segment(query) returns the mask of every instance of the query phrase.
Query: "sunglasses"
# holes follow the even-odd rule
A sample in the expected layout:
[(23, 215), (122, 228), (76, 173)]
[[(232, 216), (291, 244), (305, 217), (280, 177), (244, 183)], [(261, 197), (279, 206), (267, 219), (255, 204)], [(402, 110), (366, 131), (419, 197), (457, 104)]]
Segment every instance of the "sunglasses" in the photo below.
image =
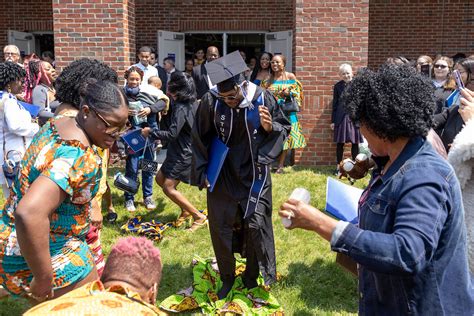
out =
[(105, 133), (110, 136), (114, 138), (117, 138), (123, 135), (130, 127), (130, 126), (127, 121), (127, 124), (121, 127), (112, 127), (112, 123), (111, 125), (101, 114), (97, 112), (97, 110), (92, 107), (89, 106), (89, 107), (99, 119), (103, 122), (106, 127)]
[(435, 63), (434, 68), (439, 69), (444, 69), (448, 67), (447, 65), (437, 64), (436, 65)]
[(223, 101), (227, 100), (231, 101), (236, 100), (240, 97), (238, 97), (239, 93), (239, 88), (237, 88), (236, 94), (232, 96), (225, 96), (217, 95), (217, 99)]

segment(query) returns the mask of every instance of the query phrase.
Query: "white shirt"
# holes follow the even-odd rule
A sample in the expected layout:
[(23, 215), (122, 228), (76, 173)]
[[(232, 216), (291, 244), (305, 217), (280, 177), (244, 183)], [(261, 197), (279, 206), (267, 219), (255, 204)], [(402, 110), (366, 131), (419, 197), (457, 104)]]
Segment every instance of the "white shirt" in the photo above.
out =
[[(4, 101), (3, 106), (3, 116), (0, 112), (0, 166), (2, 166), (4, 162), (4, 155), (11, 150), (15, 150), (19, 152), (23, 155), (31, 142), (32, 138), (39, 131), (39, 125), (32, 122), (30, 113), (18, 103), (16, 97), (11, 94), (4, 92), (0, 104)], [(2, 185), (5, 181), (2, 168), (0, 168), (0, 182)], [(3, 150), (4, 142), (5, 140), (5, 153)], [(24, 136), (25, 144), (23, 138)]]
[(145, 67), (140, 61), (139, 63), (132, 65), (141, 69), (144, 73), (144, 75), (140, 86), (143, 86), (148, 85), (148, 79), (153, 76), (158, 76), (158, 69), (151, 65), (149, 65)]

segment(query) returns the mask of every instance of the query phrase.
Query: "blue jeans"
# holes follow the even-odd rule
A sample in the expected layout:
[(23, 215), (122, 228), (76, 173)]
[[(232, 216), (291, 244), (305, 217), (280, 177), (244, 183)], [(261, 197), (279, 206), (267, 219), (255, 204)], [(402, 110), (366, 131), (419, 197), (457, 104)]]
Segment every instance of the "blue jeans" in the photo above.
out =
[[(139, 160), (143, 153), (143, 150), (134, 154), (129, 154), (126, 160), (125, 176), (130, 179), (137, 180), (138, 176), (138, 166)], [(153, 190), (153, 186), (154, 174), (149, 172), (142, 172), (142, 184), (143, 196), (144, 198), (152, 196)], [(153, 151), (150, 146), (145, 149), (144, 159), (153, 160)], [(125, 191), (124, 196), (126, 201), (130, 200), (134, 200), (134, 195), (133, 195)]]

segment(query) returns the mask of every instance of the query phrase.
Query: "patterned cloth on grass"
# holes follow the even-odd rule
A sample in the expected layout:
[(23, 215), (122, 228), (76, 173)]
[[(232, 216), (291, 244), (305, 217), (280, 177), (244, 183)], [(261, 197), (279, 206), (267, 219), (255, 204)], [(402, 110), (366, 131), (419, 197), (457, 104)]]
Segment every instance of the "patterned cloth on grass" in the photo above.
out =
[[(139, 215), (128, 220), (121, 228), (125, 232), (135, 233), (139, 235), (144, 236), (151, 240), (156, 241), (160, 241), (164, 238), (163, 234), (167, 229), (171, 227), (178, 228), (186, 228), (192, 224), (192, 216), (185, 218), (179, 218), (175, 221), (166, 223), (163, 223), (157, 220), (153, 220), (146, 222), (143, 221)], [(200, 210), (198, 211), (207, 216), (207, 210)]]
[(284, 315), (283, 309), (276, 299), (263, 284), (263, 278), (260, 274), (258, 281), (259, 286), (250, 290), (244, 288), (241, 277), (242, 274), (245, 270), (245, 259), (238, 259), (236, 263), (236, 279), (233, 287), (231, 291), (225, 299), (218, 300), (216, 293), (222, 285), (219, 275), (217, 264), (214, 258), (205, 260), (196, 256), (193, 260), (193, 286), (167, 298), (160, 303), (160, 308), (168, 312), (177, 313), (201, 308), (201, 312), (207, 315), (219, 315), (229, 313), (237, 315)]

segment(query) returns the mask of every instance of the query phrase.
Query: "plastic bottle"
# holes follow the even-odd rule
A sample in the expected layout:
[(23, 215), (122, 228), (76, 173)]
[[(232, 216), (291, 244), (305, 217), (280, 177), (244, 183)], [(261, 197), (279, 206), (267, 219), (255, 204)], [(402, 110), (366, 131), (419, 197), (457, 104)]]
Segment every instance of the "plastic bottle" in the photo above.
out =
[[(298, 200), (307, 204), (309, 204), (310, 200), (310, 192), (304, 188), (298, 188), (294, 189), (289, 198), (290, 199)], [(282, 223), (285, 228), (289, 228), (292, 225), (291, 216), (287, 216), (289, 217), (281, 217), (281, 219)]]

